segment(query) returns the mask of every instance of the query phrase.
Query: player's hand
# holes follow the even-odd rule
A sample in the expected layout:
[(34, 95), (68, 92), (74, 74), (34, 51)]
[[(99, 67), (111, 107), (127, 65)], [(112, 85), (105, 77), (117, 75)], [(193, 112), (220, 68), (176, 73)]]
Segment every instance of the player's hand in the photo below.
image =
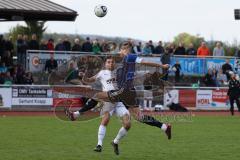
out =
[(168, 69), (169, 68), (169, 64), (160, 65), (163, 67), (161, 68)]
[(78, 76), (79, 74), (79, 77), (84, 77), (85, 75), (85, 73), (83, 72), (79, 72)]

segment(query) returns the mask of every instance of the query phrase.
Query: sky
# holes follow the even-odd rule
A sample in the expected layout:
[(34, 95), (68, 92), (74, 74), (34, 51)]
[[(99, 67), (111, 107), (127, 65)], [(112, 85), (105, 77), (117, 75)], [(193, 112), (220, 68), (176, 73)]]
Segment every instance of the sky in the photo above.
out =
[[(240, 0), (52, 0), (52, 1), (77, 11), (79, 15), (75, 22), (47, 22), (46, 24), (48, 28), (46, 32), (53, 33), (55, 32), (60, 33), (85, 34), (97, 34), (97, 35), (125, 37), (134, 38), (142, 40), (165, 41), (172, 41), (174, 37), (180, 33), (185, 32), (195, 35), (199, 34), (207, 40), (220, 40), (225, 42), (227, 41), (231, 43), (235, 40), (240, 41), (240, 21), (234, 20), (234, 9), (239, 8), (240, 10)], [(97, 18), (94, 13), (94, 7), (99, 4), (107, 5), (108, 13), (104, 18)], [(9, 31), (9, 29), (17, 24), (16, 22), (0, 22), (0, 33), (4, 33)]]

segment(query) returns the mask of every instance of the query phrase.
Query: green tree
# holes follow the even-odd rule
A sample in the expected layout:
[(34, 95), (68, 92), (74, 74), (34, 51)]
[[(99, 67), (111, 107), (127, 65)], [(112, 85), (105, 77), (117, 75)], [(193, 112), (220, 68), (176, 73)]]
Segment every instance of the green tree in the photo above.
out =
[(46, 31), (47, 27), (44, 27), (44, 26), (46, 22), (47, 21), (25, 21), (25, 22), (27, 25), (28, 26), (24, 28), (26, 31), (28, 35), (36, 34), (38, 38), (38, 39), (42, 39), (43, 33)]
[(201, 37), (198, 35), (195, 36), (187, 33), (181, 33), (175, 37), (174, 38), (173, 44), (174, 43), (176, 45), (180, 44), (178, 43), (183, 43), (185, 47), (188, 47), (190, 43), (192, 43), (196, 49), (197, 48), (198, 48), (203, 40), (204, 41), (205, 41), (203, 37)]
[(42, 39), (43, 35), (43, 34), (46, 30), (48, 28), (43, 25), (45, 25), (45, 21), (25, 21), (26, 25), (27, 26), (17, 25), (17, 26), (10, 29), (9, 32), (9, 36), (12, 36), (14, 41), (16, 41), (18, 33), (19, 34), (27, 34), (25, 35), (31, 36), (32, 34), (36, 34), (38, 38), (38, 40)]

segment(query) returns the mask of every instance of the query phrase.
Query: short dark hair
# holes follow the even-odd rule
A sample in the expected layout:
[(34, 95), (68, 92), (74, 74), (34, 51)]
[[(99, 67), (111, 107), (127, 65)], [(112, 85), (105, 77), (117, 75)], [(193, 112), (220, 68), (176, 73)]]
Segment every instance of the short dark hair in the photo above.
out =
[(129, 42), (124, 42), (121, 44), (121, 48), (124, 47), (128, 48), (132, 48), (132, 44)]
[(106, 56), (105, 58), (105, 62), (109, 59), (113, 59), (114, 61), (114, 57), (112, 56)]

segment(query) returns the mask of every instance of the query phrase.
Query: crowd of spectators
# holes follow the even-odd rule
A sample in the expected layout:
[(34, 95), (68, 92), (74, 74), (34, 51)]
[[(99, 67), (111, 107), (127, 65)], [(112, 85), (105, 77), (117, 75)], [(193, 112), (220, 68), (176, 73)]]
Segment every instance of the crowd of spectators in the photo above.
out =
[[(12, 41), (12, 37), (11, 37), (7, 40), (4, 39), (3, 35), (0, 35), (0, 84), (9, 84), (7, 85), (14, 84), (20, 84), (18, 85), (25, 84), (33, 84), (34, 82), (33, 78), (32, 73), (25, 70), (25, 65), (24, 67), (26, 57), (23, 56), (27, 55), (25, 53), (28, 48), (27, 46), (29, 46), (32, 48), (36, 48), (37, 50), (36, 46), (38, 43), (36, 39), (36, 35), (32, 35), (32, 40), (27, 43), (26, 42), (27, 37), (25, 36), (21, 39), (20, 40), (21, 36), (19, 34), (19, 38), (17, 42), (16, 41), (17, 45), (18, 56), (21, 61), (21, 63), (14, 63), (13, 59), (14, 51), (14, 44)], [(22, 44), (20, 48), (20, 45), (17, 44)]]
[[(20, 35), (20, 33), (17, 37), (17, 41), (13, 42), (11, 37), (4, 39), (3, 35), (0, 35), (0, 83), (2, 84), (8, 82), (16, 84), (32, 84), (33, 82), (32, 74), (26, 70), (26, 50), (41, 50), (52, 51), (48, 53), (53, 53), (57, 54), (66, 51), (72, 51), (72, 53), (79, 52), (90, 52), (93, 54), (100, 54), (109, 51), (109, 47), (106, 41), (97, 39), (92, 40), (88, 36), (83, 42), (78, 38), (74, 39), (73, 42), (66, 36), (57, 40), (51, 38), (47, 40), (45, 39), (39, 40), (35, 33), (30, 38), (26, 35)], [(202, 42), (198, 48), (195, 48), (193, 44), (189, 44), (189, 46), (185, 46), (182, 42), (175, 46), (173, 43), (162, 44), (164, 43), (160, 41), (155, 45), (151, 39), (147, 42), (135, 42), (131, 39), (127, 40), (133, 44), (132, 52), (136, 54), (148, 55), (155, 54), (161, 55), (161, 62), (164, 64), (170, 64), (170, 57), (173, 55), (185, 55), (201, 57), (212, 56), (225, 56), (225, 52), (223, 47), (221, 43), (217, 41), (216, 45), (212, 51), (208, 47), (206, 42)], [(224, 84), (225, 78), (221, 75), (226, 75), (228, 81), (229, 77), (226, 71), (230, 70), (229, 62), (222, 66), (222, 70), (214, 71), (214, 69), (210, 69), (204, 78), (204, 83), (208, 86), (218, 86)], [(50, 72), (57, 68), (57, 63), (53, 56), (45, 63), (45, 71)], [(179, 83), (181, 67), (178, 62), (174, 68), (176, 69), (176, 74), (175, 81)], [(168, 78), (168, 71), (164, 70), (165, 77), (164, 78), (166, 81)], [(17, 62), (14, 64), (13, 57), (15, 52), (17, 57)], [(236, 56), (240, 58), (240, 50), (236, 50)], [(116, 46), (116, 53), (120, 47)], [(14, 51), (14, 46), (16, 47)]]
[(216, 87), (227, 86), (228, 84), (229, 79), (230, 81), (230, 73), (233, 72), (233, 68), (229, 62), (228, 58), (224, 64), (223, 64), (221, 68), (217, 70), (218, 69), (212, 68), (214, 69), (208, 69), (208, 74), (207, 72), (203, 79), (204, 84), (209, 87)]

